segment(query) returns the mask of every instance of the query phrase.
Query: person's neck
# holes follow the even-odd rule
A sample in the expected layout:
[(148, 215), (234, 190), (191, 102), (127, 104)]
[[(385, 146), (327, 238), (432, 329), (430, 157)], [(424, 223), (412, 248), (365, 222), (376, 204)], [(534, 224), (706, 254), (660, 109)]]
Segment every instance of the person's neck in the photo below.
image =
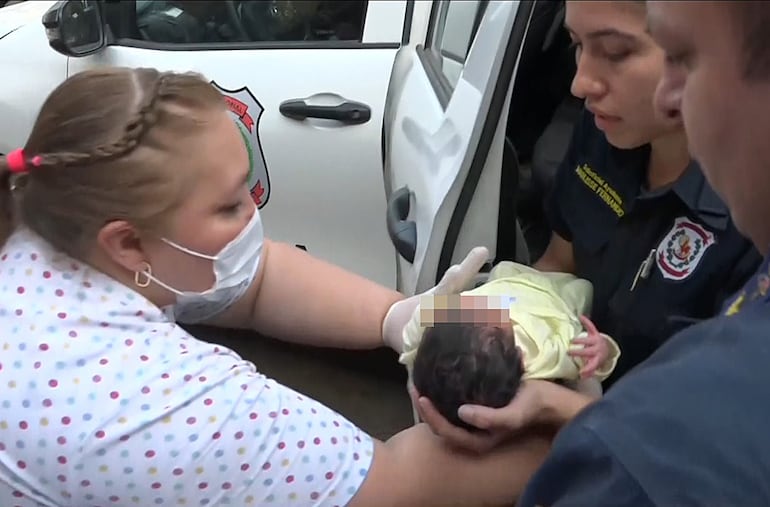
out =
[(647, 171), (647, 183), (649, 190), (654, 190), (675, 182), (684, 172), (689, 164), (691, 159), (688, 148), (686, 136), (683, 130), (677, 130), (652, 141)]
[(159, 308), (173, 304), (175, 300), (175, 296), (155, 283), (151, 283), (146, 287), (138, 287), (135, 282), (134, 273), (127, 270), (111, 259), (111, 258), (98, 248), (94, 248), (86, 257), (84, 261), (107, 276), (133, 290), (154, 304)]
[(767, 231), (767, 227), (759, 227), (758, 229), (741, 231), (743, 235), (749, 238), (760, 255), (765, 258), (770, 256), (770, 231)]

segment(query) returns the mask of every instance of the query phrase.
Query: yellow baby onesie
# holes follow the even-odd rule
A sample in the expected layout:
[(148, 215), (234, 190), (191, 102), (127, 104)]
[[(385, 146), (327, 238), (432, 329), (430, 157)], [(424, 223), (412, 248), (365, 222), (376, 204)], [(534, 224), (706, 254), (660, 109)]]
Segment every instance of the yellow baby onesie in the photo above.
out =
[[(462, 295), (497, 296), (511, 297), (509, 313), (517, 345), (521, 348), (524, 364), (524, 379), (578, 380), (583, 362), (581, 358), (568, 356), (567, 352), (573, 347), (572, 340), (585, 332), (578, 316), (590, 313), (593, 290), (591, 283), (567, 273), (554, 273), (542, 272), (525, 265), (503, 260), (492, 270), (488, 281), (475, 289), (464, 291)], [(398, 360), (406, 366), (411, 376), (414, 358), (425, 328), (421, 324), (419, 306), (403, 331), (403, 352)], [(601, 381), (608, 377), (615, 367), (620, 354), (618, 344), (608, 337), (610, 355), (594, 374)]]

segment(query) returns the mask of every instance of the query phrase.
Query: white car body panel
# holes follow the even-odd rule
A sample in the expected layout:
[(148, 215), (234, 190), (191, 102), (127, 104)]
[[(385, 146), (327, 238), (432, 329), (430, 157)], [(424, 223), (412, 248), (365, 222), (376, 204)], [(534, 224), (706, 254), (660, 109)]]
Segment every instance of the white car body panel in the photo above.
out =
[[(165, 70), (196, 71), (241, 98), (252, 96), (259, 104), (258, 137), (269, 183), (261, 211), (268, 236), (305, 247), (312, 254), (409, 295), (434, 285), (449, 225), (478, 147), (481, 131), (489, 113), (492, 93), (500, 78), (501, 66), (520, 1), (490, 1), (463, 65), (445, 58), (440, 67), (454, 88), (447, 103), (442, 104), (418, 54), (430, 35), (433, 11), (442, 1), (373, 0), (368, 3), (361, 47), (310, 48), (168, 49), (150, 45), (113, 43), (86, 57), (67, 57), (51, 49), (40, 19), (55, 2), (42, 0), (4, 7), (0, 16), (0, 54), (0, 69), (7, 69), (0, 83), (0, 154), (24, 145), (39, 109), (48, 94), (69, 75), (99, 66), (146, 66)], [(458, 262), (475, 245), (485, 245), (495, 252), (501, 162), (507, 117), (504, 113), (497, 124), (481, 175), (451, 251), (452, 262)], [(279, 104), (290, 99), (303, 99), (314, 105), (334, 105), (345, 99), (370, 105), (373, 117), (365, 124), (347, 125), (326, 120), (293, 120), (280, 113)], [(400, 187), (408, 187), (412, 194), (409, 219), (416, 222), (417, 241), (413, 263), (397, 254), (386, 227), (387, 200)], [(446, 47), (455, 52), (464, 51), (474, 35), (466, 22), (481, 2), (454, 1), (448, 6), (452, 14), (446, 24)], [(509, 85), (502, 109), (507, 110), (513, 85)], [(382, 163), (383, 129), (385, 134), (386, 167)]]
[[(503, 57), (519, 4), (511, 1), (490, 1), (455, 87), (444, 110), (416, 48), (406, 48), (400, 58), (407, 60), (403, 65), (408, 68), (403, 77), (389, 128), (391, 137), (387, 152), (386, 169), (393, 193), (408, 187), (410, 194), (410, 208), (408, 220), (415, 222), (417, 239), (413, 262), (399, 255), (399, 289), (408, 294), (424, 291), (436, 283), (435, 276), (451, 216), (455, 208), (478, 144), (482, 126), (487, 117), (492, 92), (497, 82)], [(473, 246), (485, 245), (494, 256), (503, 136), (499, 135), (494, 138), (480, 185), (482, 199), (476, 201), (476, 209), (471, 206), (473, 220), (464, 225), (452, 260), (457, 263)], [(459, 32), (460, 38), (469, 41), (466, 32)], [(477, 222), (487, 223), (485, 227), (472, 227)]]

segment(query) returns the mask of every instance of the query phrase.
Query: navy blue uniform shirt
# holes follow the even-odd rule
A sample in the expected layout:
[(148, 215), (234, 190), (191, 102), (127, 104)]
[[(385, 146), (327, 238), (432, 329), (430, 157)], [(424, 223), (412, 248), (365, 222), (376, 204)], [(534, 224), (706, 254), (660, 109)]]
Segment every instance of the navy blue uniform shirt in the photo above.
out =
[(692, 326), (673, 337), (642, 365), (621, 379), (603, 398), (584, 410), (558, 434), (549, 456), (530, 482), (519, 502), (519, 507), (697, 507), (757, 507), (770, 505), (770, 326), (770, 261), (769, 257), (733, 301), (728, 301), (721, 315)]
[(547, 205), (547, 213), (553, 231), (572, 243), (577, 275), (592, 282), (594, 290), (591, 318), (600, 331), (613, 337), (620, 346), (621, 354), (615, 371), (605, 382), (605, 389), (636, 365), (642, 362), (674, 333), (700, 320), (713, 316), (726, 298), (741, 287), (761, 262), (761, 257), (752, 244), (735, 229), (725, 205), (707, 183), (698, 165), (693, 162), (676, 182), (664, 189), (645, 191), (649, 146), (631, 150), (620, 150), (610, 145), (605, 136), (595, 125), (593, 115), (584, 110), (576, 127), (566, 156), (558, 171)]

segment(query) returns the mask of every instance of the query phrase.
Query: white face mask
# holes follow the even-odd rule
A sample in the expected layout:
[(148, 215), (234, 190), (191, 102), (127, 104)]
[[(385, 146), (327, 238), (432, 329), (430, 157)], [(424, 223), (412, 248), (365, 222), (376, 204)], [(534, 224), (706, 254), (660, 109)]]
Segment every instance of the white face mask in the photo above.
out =
[(206, 255), (184, 247), (164, 238), (163, 241), (178, 250), (193, 256), (213, 261), (215, 280), (212, 287), (202, 292), (181, 291), (166, 284), (149, 273), (144, 274), (152, 281), (177, 295), (175, 304), (163, 309), (169, 317), (181, 322), (194, 323), (206, 320), (223, 311), (244, 294), (251, 284), (259, 264), (263, 243), (263, 228), (258, 210), (255, 209), (253, 216), (240, 233), (215, 256)]

